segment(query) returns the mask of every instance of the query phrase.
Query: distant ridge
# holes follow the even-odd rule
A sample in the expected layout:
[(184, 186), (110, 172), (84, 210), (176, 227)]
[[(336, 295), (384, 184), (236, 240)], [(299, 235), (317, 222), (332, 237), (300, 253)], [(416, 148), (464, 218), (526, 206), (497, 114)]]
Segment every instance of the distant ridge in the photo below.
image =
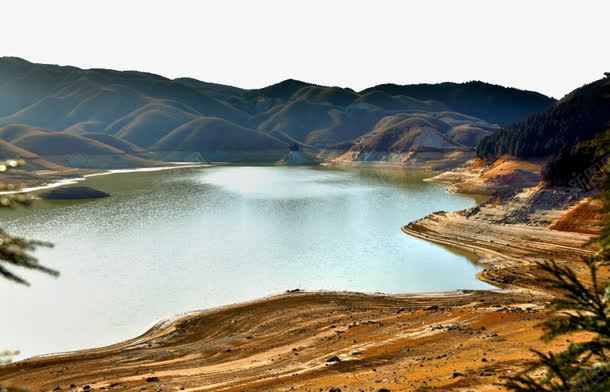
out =
[(452, 107), (459, 112), (484, 119), (490, 122), (502, 125), (508, 125), (537, 112), (544, 110), (554, 103), (555, 99), (536, 92), (528, 91), (477, 81), (462, 83), (447, 82), (435, 84), (419, 84), (407, 85), (383, 84), (365, 89), (360, 93), (365, 93), (373, 91), (382, 91), (392, 95), (403, 95), (422, 100), (436, 100)]
[[(502, 125), (520, 121), (537, 112), (543, 111), (556, 101), (541, 94), (479, 82), (403, 86), (384, 84), (358, 92), (348, 88), (318, 85), (293, 79), (288, 79), (266, 87), (251, 90), (188, 78), (169, 79), (162, 76), (144, 72), (38, 64), (14, 57), (2, 57), (0, 61), (0, 127), (25, 126), (3, 132), (23, 132), (24, 139), (19, 142), (45, 154), (102, 150), (109, 153), (114, 149), (144, 161), (148, 152), (173, 150), (172, 157), (187, 155), (191, 152), (206, 151), (208, 155), (222, 147), (222, 159), (244, 161), (244, 157), (253, 156), (268, 161), (287, 153), (287, 145), (296, 143), (318, 150), (344, 148), (354, 145), (378, 127), (378, 123), (393, 116), (419, 114), (442, 120), (450, 127), (463, 125), (442, 137), (461, 146), (470, 146)], [(46, 134), (32, 135), (37, 130)]]

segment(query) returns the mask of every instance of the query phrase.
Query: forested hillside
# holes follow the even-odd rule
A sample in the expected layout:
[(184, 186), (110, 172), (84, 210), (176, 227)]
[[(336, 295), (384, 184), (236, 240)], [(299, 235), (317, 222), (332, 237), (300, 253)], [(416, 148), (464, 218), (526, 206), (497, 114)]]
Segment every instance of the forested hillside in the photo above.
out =
[(597, 146), (610, 129), (610, 78), (606, 77), (577, 89), (560, 100), (548, 110), (531, 116), (524, 121), (514, 124), (483, 139), (477, 148), (477, 154), (487, 159), (494, 159), (503, 155), (510, 155), (522, 158), (534, 158), (551, 157), (545, 172), (546, 179), (555, 184), (566, 184), (576, 175), (583, 172), (601, 158), (597, 152)]
[(604, 78), (573, 91), (546, 111), (533, 115), (526, 120), (507, 127), (501, 131), (484, 139), (477, 149), (480, 156), (495, 157), (506, 154), (522, 157), (538, 157), (555, 154), (565, 147), (571, 147), (579, 142), (591, 139), (598, 133), (607, 129), (610, 118), (610, 78)]
[(363, 94), (372, 91), (380, 91), (393, 95), (404, 95), (420, 100), (436, 100), (452, 107), (455, 111), (483, 119), (487, 121), (505, 126), (525, 118), (530, 115), (547, 109), (555, 100), (536, 92), (522, 90), (476, 81), (464, 83), (453, 83), (449, 82), (434, 84), (425, 84), (403, 85), (387, 84), (375, 86), (362, 91)]

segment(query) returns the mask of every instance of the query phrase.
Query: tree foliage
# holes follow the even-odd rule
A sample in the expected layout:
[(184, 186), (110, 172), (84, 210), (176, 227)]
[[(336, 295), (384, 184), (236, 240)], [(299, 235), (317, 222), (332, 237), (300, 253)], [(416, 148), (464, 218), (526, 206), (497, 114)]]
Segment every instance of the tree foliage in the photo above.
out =
[[(507, 381), (509, 389), (520, 392), (587, 392), (610, 391), (610, 281), (600, 281), (600, 269), (607, 269), (610, 265), (610, 225), (608, 217), (610, 213), (610, 182), (608, 174), (608, 167), (604, 166), (605, 181), (601, 184), (606, 217), (602, 235), (596, 241), (601, 249), (598, 254), (583, 260), (589, 272), (589, 280), (586, 284), (570, 267), (552, 262), (542, 263), (541, 267), (549, 276), (545, 281), (550, 289), (557, 291), (559, 295), (551, 304), (555, 316), (542, 324), (544, 331), (542, 339), (547, 342), (564, 335), (584, 332), (588, 333), (589, 338), (581, 342), (571, 342), (567, 348), (557, 353), (546, 353), (534, 351), (538, 357), (538, 362), (530, 368)], [(601, 137), (592, 144), (596, 149), (594, 156), (607, 158), (610, 151), (610, 143), (608, 137)]]
[(592, 337), (584, 342), (571, 342), (567, 348), (557, 353), (534, 351), (538, 357), (538, 361), (535, 365), (506, 382), (509, 389), (521, 392), (539, 392), (606, 391), (610, 390), (610, 361), (608, 357), (610, 353), (610, 285), (598, 282), (598, 269), (609, 264), (601, 257), (593, 257), (585, 260), (590, 274), (591, 284), (584, 285), (574, 271), (568, 267), (551, 262), (541, 264), (542, 269), (550, 275), (547, 281), (549, 287), (560, 292), (561, 296), (552, 302), (552, 308), (556, 312), (555, 316), (542, 324), (544, 331), (542, 339), (547, 342), (563, 335), (581, 332), (589, 332)]
[[(0, 228), (0, 276), (21, 284), (28, 285), (27, 281), (12, 271), (11, 267), (18, 267), (36, 270), (46, 273), (50, 275), (57, 276), (59, 272), (41, 265), (31, 252), (40, 246), (51, 247), (50, 243), (42, 241), (28, 239), (18, 236), (14, 236)], [(29, 206), (31, 202), (30, 196), (24, 193), (0, 194), (0, 208), (14, 208), (20, 206)], [(0, 173), (5, 173), (16, 168), (21, 162), (13, 160), (9, 160), (4, 162), (0, 162)], [(5, 191), (14, 191), (18, 190), (13, 183), (4, 183), (0, 185), (0, 190)]]
[(569, 94), (546, 111), (531, 116), (524, 121), (509, 126), (485, 138), (478, 147), (478, 155), (484, 157), (496, 157), (507, 154), (522, 158), (547, 156), (556, 154), (564, 148), (569, 148), (580, 142), (592, 139), (598, 133), (607, 129), (608, 121), (610, 121), (610, 79), (605, 78), (584, 86)]
[[(41, 241), (25, 239), (25, 238), (14, 236), (0, 228), (0, 276), (21, 284), (28, 285), (27, 281), (11, 271), (9, 267), (13, 266), (37, 270), (54, 276), (58, 276), (58, 272), (39, 264), (38, 260), (29, 253), (39, 246), (52, 246), (50, 243)], [(0, 195), (0, 208), (14, 208), (20, 206), (29, 206), (31, 202), (30, 196), (24, 193), (6, 193)], [(23, 161), (10, 160), (5, 161), (0, 161), (0, 173), (5, 174), (23, 164)], [(19, 353), (15, 351), (0, 351), (0, 365), (10, 362), (13, 356)], [(10, 182), (0, 182), (0, 191), (9, 192), (19, 191), (17, 187)], [(13, 387), (7, 388), (0, 385), (0, 392), (25, 392), (25, 390)]]
[(610, 78), (604, 78), (573, 91), (546, 111), (531, 116), (524, 121), (509, 126), (483, 139), (477, 149), (477, 155), (487, 159), (494, 159), (503, 155), (509, 155), (521, 158), (552, 157), (544, 171), (545, 178), (551, 183), (558, 185), (567, 185), (575, 173), (579, 173), (595, 163), (595, 156), (587, 142), (610, 129)]

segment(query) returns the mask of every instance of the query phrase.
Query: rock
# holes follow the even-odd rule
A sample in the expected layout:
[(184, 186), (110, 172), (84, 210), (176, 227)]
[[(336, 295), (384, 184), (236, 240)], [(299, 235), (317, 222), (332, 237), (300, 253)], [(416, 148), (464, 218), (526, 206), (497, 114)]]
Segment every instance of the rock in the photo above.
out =
[(332, 387), (327, 391), (330, 392), (341, 392), (341, 389), (336, 387)]
[(110, 194), (88, 187), (64, 187), (52, 189), (39, 195), (42, 199), (51, 200), (73, 200), (90, 199), (101, 198), (110, 196)]
[(333, 356), (332, 356), (325, 361), (326, 363), (341, 362), (341, 360), (339, 356), (335, 355)]
[(450, 378), (455, 378), (463, 376), (464, 375), (460, 372), (456, 371), (454, 371), (452, 377)]
[(488, 360), (484, 357), (483, 359), (482, 357), (482, 362), (488, 362)]
[(376, 391), (378, 392), (391, 392), (390, 389), (385, 388), (381, 388)]
[(157, 383), (161, 380), (158, 377), (154, 376), (146, 378), (146, 381), (150, 383)]
[(86, 385), (82, 387), (83, 391), (88, 391), (92, 388), (88, 385)]

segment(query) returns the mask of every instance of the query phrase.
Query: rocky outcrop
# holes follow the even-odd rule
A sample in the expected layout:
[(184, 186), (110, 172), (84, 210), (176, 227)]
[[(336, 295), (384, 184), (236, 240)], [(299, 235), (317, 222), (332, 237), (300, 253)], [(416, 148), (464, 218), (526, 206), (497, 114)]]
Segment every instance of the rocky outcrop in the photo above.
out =
[(480, 159), (474, 159), (465, 165), (426, 180), (427, 181), (442, 183), (448, 185), (450, 191), (458, 193), (468, 194), (491, 195), (502, 193), (514, 193), (526, 187), (532, 187), (537, 185), (541, 180), (541, 170), (543, 165), (543, 161), (525, 161), (516, 159), (509, 157), (504, 157), (497, 160), (492, 164), (488, 164)]
[[(550, 189), (537, 186), (524, 189), (512, 197), (508, 198), (495, 197), (478, 207), (456, 212), (437, 212), (402, 227), (405, 233), (428, 240), (473, 252), (480, 257), (480, 263), (486, 267), (478, 276), (483, 280), (501, 287), (516, 287), (545, 290), (540, 281), (541, 274), (537, 263), (552, 260), (562, 263), (571, 263), (578, 269), (574, 262), (585, 256), (592, 255), (597, 250), (589, 245), (594, 232), (600, 228), (591, 223), (586, 230), (573, 230), (583, 226), (578, 210), (586, 210), (588, 216), (594, 215), (595, 206), (587, 203), (587, 208), (581, 206), (585, 197), (572, 189)], [(572, 222), (571, 226), (566, 222)]]

